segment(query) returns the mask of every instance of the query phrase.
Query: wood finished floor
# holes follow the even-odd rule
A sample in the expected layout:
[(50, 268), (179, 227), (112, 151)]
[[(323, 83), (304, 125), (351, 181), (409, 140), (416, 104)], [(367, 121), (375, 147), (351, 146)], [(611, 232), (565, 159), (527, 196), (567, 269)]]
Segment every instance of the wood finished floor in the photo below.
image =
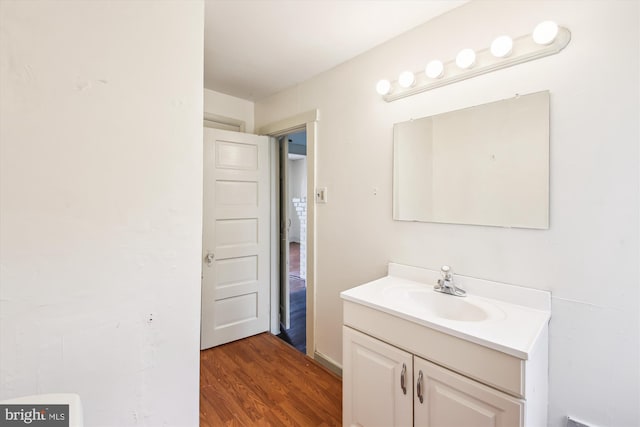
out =
[(290, 247), (289, 254), (289, 264), (290, 286), (290, 291), (294, 292), (298, 290), (306, 288), (306, 280), (301, 278), (300, 261), (300, 243), (294, 242), (290, 242), (289, 247)]
[(293, 346), (301, 352), (306, 354), (306, 281), (300, 277), (300, 243), (294, 242), (290, 242), (289, 285), (290, 283), (290, 329), (282, 330), (284, 325), (281, 325), (281, 333), (277, 336)]
[(340, 426), (342, 414), (342, 384), (340, 378), (308, 357), (269, 333), (265, 333), (210, 349), (201, 351), (200, 407), (200, 426)]
[(283, 330), (283, 326), (281, 323), (281, 333), (276, 336), (291, 345), (304, 354), (306, 354), (306, 288), (301, 289), (290, 293), (290, 329)]

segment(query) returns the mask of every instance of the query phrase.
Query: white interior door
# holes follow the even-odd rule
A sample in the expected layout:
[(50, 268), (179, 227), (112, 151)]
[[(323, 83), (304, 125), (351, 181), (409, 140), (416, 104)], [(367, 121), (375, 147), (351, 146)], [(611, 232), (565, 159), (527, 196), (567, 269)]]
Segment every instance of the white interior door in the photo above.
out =
[(289, 228), (291, 224), (289, 208), (288, 156), (288, 137), (285, 136), (279, 140), (280, 159), (279, 157), (280, 185), (280, 253), (280, 321), (286, 330), (291, 327), (290, 308), (290, 291), (289, 270), (290, 266), (289, 235)]
[(204, 128), (204, 174), (201, 343), (202, 350), (211, 347), (266, 331), (269, 327), (270, 250), (270, 197), (268, 137), (214, 129)]

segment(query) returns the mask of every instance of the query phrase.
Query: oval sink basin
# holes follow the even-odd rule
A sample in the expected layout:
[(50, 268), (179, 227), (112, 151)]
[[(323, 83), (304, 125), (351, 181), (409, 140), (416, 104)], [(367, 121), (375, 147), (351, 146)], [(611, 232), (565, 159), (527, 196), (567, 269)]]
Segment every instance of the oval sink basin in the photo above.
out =
[(434, 314), (435, 316), (450, 320), (459, 321), (470, 321), (474, 322), (488, 320), (490, 316), (487, 311), (475, 304), (469, 302), (465, 299), (449, 295), (441, 295), (451, 297), (451, 300), (444, 300), (440, 298), (435, 298), (423, 291), (410, 291), (409, 295), (415, 302)]
[(498, 308), (469, 297), (459, 297), (437, 292), (430, 288), (418, 289), (411, 287), (395, 286), (384, 289), (383, 293), (385, 298), (396, 305), (400, 308), (410, 308), (414, 311), (420, 312), (435, 317), (452, 321), (469, 322), (480, 322), (504, 317), (504, 313)]

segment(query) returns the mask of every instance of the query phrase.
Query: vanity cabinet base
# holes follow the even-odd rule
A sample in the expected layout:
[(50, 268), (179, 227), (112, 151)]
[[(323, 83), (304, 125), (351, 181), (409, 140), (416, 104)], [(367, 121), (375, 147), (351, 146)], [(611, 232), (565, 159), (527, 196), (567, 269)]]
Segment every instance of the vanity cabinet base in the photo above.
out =
[(524, 401), (506, 394), (432, 363), (401, 349), (348, 327), (343, 326), (343, 427), (360, 426), (364, 427), (397, 426), (444, 427), (452, 426), (505, 427), (523, 426), (524, 412)]

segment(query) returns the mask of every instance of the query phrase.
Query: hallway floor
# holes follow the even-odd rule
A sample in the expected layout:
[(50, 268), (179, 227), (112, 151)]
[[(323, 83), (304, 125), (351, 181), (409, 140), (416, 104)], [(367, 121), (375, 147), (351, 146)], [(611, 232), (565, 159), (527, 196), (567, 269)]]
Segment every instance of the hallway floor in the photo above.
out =
[(300, 277), (300, 244), (296, 242), (290, 242), (289, 272), (290, 292), (290, 313), (291, 319), (290, 328), (280, 333), (278, 337), (293, 346), (301, 352), (306, 354), (306, 281)]

